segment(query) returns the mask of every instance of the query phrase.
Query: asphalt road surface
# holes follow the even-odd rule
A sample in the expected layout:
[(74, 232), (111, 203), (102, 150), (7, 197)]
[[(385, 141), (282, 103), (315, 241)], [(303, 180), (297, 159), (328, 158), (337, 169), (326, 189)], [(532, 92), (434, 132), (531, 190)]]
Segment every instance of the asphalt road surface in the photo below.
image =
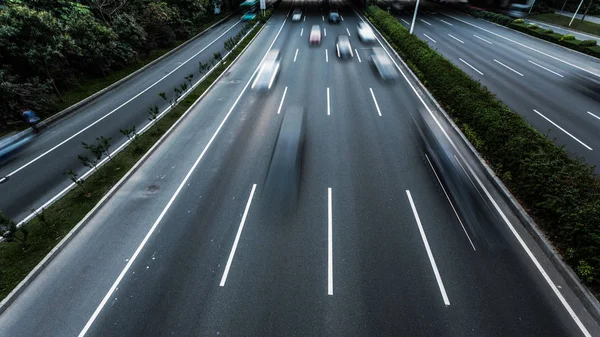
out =
[(185, 77), (194, 73), (194, 82), (201, 77), (198, 68), (198, 62), (206, 63), (213, 58), (213, 53), (218, 52), (225, 55), (224, 40), (235, 35), (243, 28), (244, 23), (239, 21), (239, 15), (234, 15), (184, 47), (130, 79), (125, 83), (99, 97), (43, 131), (32, 144), (16, 155), (11, 161), (4, 163), (0, 167), (0, 177), (10, 177), (7, 181), (0, 185), (0, 211), (7, 216), (19, 221), (29, 215), (31, 209), (37, 209), (72, 183), (64, 172), (70, 169), (82, 176), (89, 169), (83, 166), (78, 158), (78, 154), (90, 156), (80, 143), (96, 144), (96, 138), (101, 136), (112, 139), (111, 152), (122, 144), (128, 139), (118, 130), (134, 127), (140, 131), (149, 121), (148, 109), (156, 105), (161, 112), (168, 107), (169, 103), (158, 96), (158, 92), (165, 92), (171, 100), (173, 96), (173, 89), (186, 82)]
[[(284, 1), (248, 49), (136, 172), (1, 316), (2, 335), (11, 336), (371, 336), (598, 336), (599, 328), (492, 186), (456, 134), (440, 116), (434, 112), (455, 147), (457, 159), (469, 172), (480, 193), (492, 203), (496, 220), (474, 226), (462, 226), (424, 154), (411, 115), (430, 101), (416, 95), (414, 79), (401, 77), (395, 84), (386, 85), (376, 78), (367, 61), (371, 46), (361, 44), (355, 35), (359, 17), (349, 9), (341, 10), (343, 21), (336, 25), (329, 24), (317, 5), (309, 9), (305, 22), (290, 22), (291, 1)], [(307, 108), (306, 140), (298, 210), (282, 215), (276, 201), (265, 197), (263, 184), (285, 109), (297, 105)], [(281, 74), (270, 93), (258, 93), (249, 88), (262, 59), (270, 48), (282, 51)], [(342, 62), (335, 54), (335, 36), (349, 33), (355, 56)], [(308, 30), (317, 23), (325, 33), (321, 46), (309, 47)]]
[[(418, 13), (414, 30), (414, 34), (427, 43), (473, 78), (484, 85), (512, 110), (520, 114), (536, 129), (554, 139), (571, 153), (584, 158), (593, 165), (600, 166), (600, 76), (600, 63), (597, 59), (492, 23), (474, 18), (448, 8), (427, 4)], [(401, 23), (408, 28), (412, 19), (412, 14), (408, 11), (397, 16)]]

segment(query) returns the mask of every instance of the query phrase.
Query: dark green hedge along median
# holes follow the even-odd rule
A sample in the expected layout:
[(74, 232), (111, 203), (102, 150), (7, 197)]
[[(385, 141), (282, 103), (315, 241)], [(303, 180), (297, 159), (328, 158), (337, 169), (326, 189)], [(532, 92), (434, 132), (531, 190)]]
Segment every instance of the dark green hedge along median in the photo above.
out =
[[(84, 181), (80, 185), (37, 216), (20, 230), (16, 232), (12, 242), (0, 242), (0, 300), (4, 299), (10, 292), (100, 200), (133, 166), (208, 88), (226, 68), (226, 64), (237, 57), (253, 38), (272, 13), (269, 9), (260, 20), (258, 25), (231, 52), (216, 69), (185, 98), (178, 102), (176, 106), (159, 120), (148, 130), (139, 136), (121, 152), (112, 158), (111, 163), (107, 163)], [(0, 214), (0, 225), (9, 221)], [(215, 59), (221, 60), (220, 55), (215, 55)], [(205, 65), (201, 64), (200, 68), (207, 70)]]
[(596, 40), (587, 40), (583, 41), (575, 39), (574, 36), (569, 34), (565, 35), (555, 33), (550, 29), (545, 29), (541, 28), (536, 25), (526, 24), (523, 19), (518, 19), (514, 20), (508, 16), (471, 7), (466, 10), (468, 14), (476, 18), (480, 18), (506, 26), (522, 32), (560, 45), (596, 57), (600, 58), (600, 46), (596, 46)]
[(365, 13), (415, 72), (497, 174), (541, 227), (581, 278), (598, 293), (600, 289), (600, 180), (591, 167), (581, 160), (570, 158), (565, 150), (534, 129), (517, 114), (511, 111), (492, 94), (488, 89), (469, 77), (461, 70), (422, 41), (408, 32), (395, 18), (379, 8), (370, 6)]

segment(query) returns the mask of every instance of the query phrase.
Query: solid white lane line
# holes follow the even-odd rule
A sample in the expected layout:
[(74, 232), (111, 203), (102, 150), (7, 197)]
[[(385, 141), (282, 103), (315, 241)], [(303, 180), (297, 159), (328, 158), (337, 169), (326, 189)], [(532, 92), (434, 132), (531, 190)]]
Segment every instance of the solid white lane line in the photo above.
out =
[(454, 25), (442, 19), (439, 20), (446, 24), (450, 26), (452, 26)]
[(362, 62), (359, 54), (356, 48), (355, 50), (356, 54), (359, 62), (361, 63)]
[(152, 88), (164, 79), (169, 76), (205, 50), (227, 33), (241, 21), (238, 21), (215, 39), (199, 51), (186, 60), (155, 82), (151, 84), (143, 90), (114, 109), (66, 139), (36, 157), (7, 175), (5, 176), (9, 177), (17, 173), (63, 145), (114, 113), (132, 101)]
[(517, 71), (506, 65), (495, 59), (493, 61), (499, 64), (512, 71), (521, 76), (525, 76), (523, 74)]
[(324, 35), (326, 38), (326, 28), (324, 28)]
[(552, 70), (545, 67), (534, 62), (530, 60), (528, 60), (528, 62), (533, 64), (556, 75), (560, 77), (564, 77), (564, 76)]
[(327, 87), (327, 114), (329, 117), (330, 113), (330, 89), (331, 88)]
[(410, 26), (410, 23), (403, 19), (400, 20), (402, 21), (406, 24)]
[(332, 189), (328, 187), (328, 295), (333, 295), (333, 264), (332, 243)]
[(105, 296), (77, 337), (84, 337), (91, 326), (116, 289), (125, 275), (129, 270), (163, 218), (183, 188), (187, 183), (191, 176), (214, 141), (224, 125), (237, 105), (250, 84), (253, 78), (257, 73), (266, 57), (280, 34), (287, 20), (285, 18), (270, 46), (256, 69), (236, 99), (231, 107), (203, 150), (194, 163), (175, 192), (170, 199), (138, 247)]
[(377, 111), (380, 117), (381, 116), (382, 116), (381, 112), (376, 99), (374, 94), (372, 88), (370, 88), (370, 92), (372, 96), (372, 98), (376, 107)]
[(221, 288), (225, 285), (227, 278), (237, 247), (247, 217), (253, 198), (257, 186), (258, 185), (254, 184), (250, 193), (240, 224), (228, 259), (220, 284)]
[(303, 36), (303, 29), (302, 27), (300, 35)]
[(542, 117), (569, 136), (585, 147), (589, 150), (592, 150), (592, 148), (587, 145), (558, 125), (552, 121), (535, 109), (532, 110)]
[(600, 120), (600, 117), (588, 111), (587, 112), (587, 113), (594, 117), (595, 117), (595, 118)]
[(444, 13), (441, 13), (444, 15), (466, 24), (484, 31), (501, 38), (533, 51), (543, 55), (551, 58), (555, 60), (571, 66), (575, 68), (586, 72), (595, 76), (600, 77), (600, 74), (594, 72), (583, 68), (569, 62), (563, 60), (547, 53), (543, 52), (531, 47), (513, 40), (491, 31), (468, 22)]
[(493, 43), (476, 35), (474, 34), (473, 36), (478, 39), (483, 41), (489, 44), (493, 44)]
[(461, 226), (471, 245), (475, 252), (477, 250), (476, 249), (465, 227), (452, 202), (443, 185), (439, 177), (428, 156), (425, 154), (427, 160), (431, 167), (433, 172), (437, 179), (453, 210)]
[(459, 58), (459, 60), (468, 66), (472, 69), (479, 73), (480, 75), (484, 75), (484, 74), (474, 67), (472, 66), (461, 58)]
[(431, 26), (431, 23), (430, 23), (423, 19), (420, 19), (421, 21), (430, 26)]
[(287, 85), (284, 90), (284, 92), (278, 109), (277, 114), (280, 114), (286, 95), (288, 89)]
[(428, 34), (423, 33), (424, 36), (430, 40), (435, 43), (438, 43), (436, 41), (427, 35)]
[(465, 43), (461, 40), (457, 38), (450, 34), (447, 34), (447, 35), (456, 40), (459, 41), (459, 42), (464, 44)]
[(436, 279), (445, 305), (449, 306), (450, 304), (445, 288), (437, 267), (435, 260), (433, 256), (427, 239), (414, 203), (411, 194), (409, 190), (405, 190), (408, 198), (416, 221), (428, 256)]
[(326, 62), (328, 62), (328, 51), (329, 50), (325, 49), (326, 58)]
[[(587, 337), (592, 337), (588, 330), (571, 307), (557, 287), (515, 229), (504, 213), (485, 186), (473, 170), (441, 124), (435, 115), (431, 110), (419, 92), (411, 82), (405, 73), (392, 57), (378, 37), (377, 39), (378, 43), (388, 55), (421, 103), (436, 123), (440, 130), (456, 152), (461, 158), (477, 182), (480, 188), (485, 192), (486, 196), (494, 206), (496, 210), (502, 218), (504, 222), (511, 231), (532, 262), (538, 270), (570, 316), (583, 334)], [(364, 18), (355, 10), (356, 15), (360, 18), (361, 21), (365, 22)], [(468, 24), (478, 28), (476, 25)], [(443, 15), (448, 15), (443, 13)]]
[(346, 28), (346, 29), (348, 36), (351, 36), (351, 34), (348, 28)]
[(297, 57), (299, 49), (297, 49), (295, 53), (294, 60), (293, 62), (296, 62)]

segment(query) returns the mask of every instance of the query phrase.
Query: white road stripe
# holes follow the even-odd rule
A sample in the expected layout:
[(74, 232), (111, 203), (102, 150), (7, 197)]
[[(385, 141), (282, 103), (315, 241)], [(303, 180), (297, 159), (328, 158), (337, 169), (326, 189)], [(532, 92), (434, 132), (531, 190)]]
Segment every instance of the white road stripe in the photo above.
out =
[(281, 101), (278, 109), (277, 114), (280, 114), (282, 108), (286, 95), (288, 89), (287, 85), (284, 90), (284, 93), (283, 93)]
[(324, 16), (322, 16), (322, 21), (324, 21)]
[(472, 66), (461, 58), (459, 58), (459, 60), (468, 66), (472, 69), (479, 73), (480, 75), (484, 75), (484, 74), (474, 67)]
[(530, 60), (528, 60), (528, 62), (533, 64), (537, 66), (554, 74), (560, 77), (564, 77), (564, 76), (552, 70), (538, 64)]
[(400, 20), (402, 21), (406, 24), (410, 26), (410, 23), (403, 19)]
[(538, 111), (534, 109), (532, 110), (542, 117), (552, 124), (578, 142), (589, 150), (593, 150), (592, 148), (587, 145), (558, 125), (542, 114)]
[(446, 24), (450, 26), (452, 26), (454, 25), (442, 19), (439, 20)]
[(296, 62), (297, 57), (299, 49), (297, 49), (295, 53), (294, 60), (293, 62)]
[[(504, 213), (485, 186), (480, 180), (450, 137), (440, 123), (423, 98), (404, 72), (392, 57), (388, 50), (384, 47), (382, 42), (377, 37), (377, 41), (388, 55), (421, 103), (436, 123), (439, 128), (453, 148), (465, 163), (470, 172), (476, 180), (479, 186), (485, 193), (488, 199), (494, 206), (496, 210), (500, 215), (505, 223), (542, 276), (552, 290), (563, 306), (585, 337), (592, 337), (592, 336), (549, 276), (515, 229)], [(365, 19), (355, 10), (356, 15), (360, 18), (361, 21), (365, 22)], [(483, 29), (476, 26), (459, 19), (458, 20), (480, 29)], [(578, 67), (581, 70), (585, 70)], [(441, 13), (444, 15), (449, 15)]]
[(341, 20), (344, 21), (344, 20), (343, 16), (340, 15)]
[(600, 117), (588, 111), (587, 112), (587, 113), (594, 117), (595, 117), (595, 118), (600, 120)]
[(324, 28), (324, 35), (326, 38), (326, 28)]
[(351, 33), (350, 33), (348, 28), (346, 28), (346, 29), (348, 36), (351, 36)]
[[(147, 242), (150, 238), (161, 221), (183, 188), (187, 183), (192, 174), (210, 147), (235, 108), (256, 74), (260, 68), (259, 64), (230, 109), (212, 136), (209, 141), (188, 172), (181, 183), (160, 214), (138, 247), (105, 296), (83, 328), (77, 337), (84, 337), (91, 326), (117, 288), (123, 278), (137, 258)], [(287, 20), (285, 18), (276, 35), (260, 63), (262, 63), (271, 49), (281, 32)]]
[(332, 242), (332, 189), (328, 187), (328, 295), (333, 295), (333, 263)]
[(330, 113), (330, 89), (331, 88), (327, 87), (327, 114), (329, 117)]
[(372, 96), (372, 98), (376, 107), (377, 111), (380, 117), (381, 116), (382, 116), (381, 112), (376, 99), (374, 94), (372, 88), (370, 88), (370, 92)]
[(449, 196), (446, 191), (429, 158), (426, 153), (425, 156), (433, 171), (435, 176), (438, 181), (452, 208), (459, 222), (473, 249), (476, 251), (476, 249), (466, 229), (463, 224), (461, 219), (456, 210)]
[(514, 72), (521, 76), (525, 76), (523, 74), (517, 71), (506, 65), (495, 59), (494, 58), (494, 62), (495, 62)]
[(427, 35), (428, 34), (423, 33), (424, 36), (430, 40), (435, 43), (438, 43), (436, 41)]
[(325, 49), (326, 58), (326, 62), (328, 62), (328, 51), (329, 50)]
[(481, 40), (489, 44), (493, 44), (493, 43), (476, 35), (474, 34), (473, 36), (476, 38)]
[(421, 21), (430, 26), (431, 26), (431, 24), (425, 20), (424, 19), (420, 19)]
[(359, 62), (362, 62), (359, 54), (356, 48), (355, 51)]
[(222, 278), (220, 284), (221, 288), (225, 285), (227, 278), (239, 241), (251, 204), (255, 190), (258, 185), (254, 184), (250, 193), (240, 224), (229, 256)]
[(22, 166), (5, 176), (9, 177), (12, 176), (40, 159), (63, 145), (114, 113), (132, 101), (152, 88), (164, 79), (169, 76), (205, 50), (227, 33), (241, 21), (238, 21), (206, 46), (176, 67), (158, 80), (150, 85), (146, 88), (114, 109), (90, 124), (74, 134), (63, 141), (44, 152)]
[(416, 221), (428, 256), (436, 279), (445, 305), (449, 306), (450, 304), (445, 288), (429, 245), (416, 208), (409, 190), (405, 190), (408, 198)]
[(306, 17), (307, 16), (304, 16), (303, 21), (305, 21)]
[(299, 35), (303, 36), (303, 27), (301, 30), (301, 34)]
[(456, 40), (459, 41), (459, 42), (464, 44), (465, 43), (461, 40), (457, 38), (450, 34), (447, 34), (447, 35)]

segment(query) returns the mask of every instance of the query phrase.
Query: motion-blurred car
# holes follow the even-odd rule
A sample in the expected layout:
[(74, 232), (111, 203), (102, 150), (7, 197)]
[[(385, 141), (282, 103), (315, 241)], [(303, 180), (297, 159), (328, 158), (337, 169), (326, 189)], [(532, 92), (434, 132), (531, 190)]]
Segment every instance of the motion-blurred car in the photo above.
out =
[(301, 9), (297, 8), (293, 11), (292, 17), (292, 21), (300, 21), (302, 18), (302, 13)]
[(280, 67), (281, 56), (279, 50), (272, 50), (268, 52), (268, 53), (252, 85), (252, 89), (259, 90), (270, 90), (273, 84), (279, 73)]
[(311, 29), (310, 35), (309, 38), (309, 42), (311, 45), (314, 44), (319, 45), (321, 42), (321, 33), (320, 26), (318, 25), (313, 25)]
[(357, 34), (360, 40), (365, 43), (373, 43), (377, 40), (376, 39), (375, 35), (371, 27), (365, 22), (359, 22), (357, 30)]
[(373, 69), (378, 76), (384, 80), (390, 81), (395, 79), (399, 76), (398, 71), (394, 64), (385, 51), (381, 48), (373, 48), (373, 51), (370, 57), (369, 61)]
[(341, 19), (339, 13), (335, 12), (330, 12), (329, 15), (329, 22), (332, 23), (340, 23)]
[(300, 183), (302, 171), (302, 166), (304, 154), (304, 146), (306, 135), (306, 113), (304, 108), (299, 106), (290, 106), (284, 112), (284, 116), (282, 120), (274, 149), (272, 154), (265, 185), (267, 191), (276, 202), (284, 202), (291, 206), (295, 204), (300, 190)]
[(31, 129), (18, 133), (13, 133), (0, 139), (0, 165), (6, 161), (11, 157), (23, 149), (34, 139), (35, 135), (34, 131)]
[(336, 40), (336, 46), (337, 56), (340, 58), (349, 58), (353, 57), (353, 53), (349, 38), (347, 35), (338, 35), (337, 39)]
[(250, 21), (255, 19), (256, 15), (256, 14), (250, 11), (248, 11), (242, 16), (241, 21)]

